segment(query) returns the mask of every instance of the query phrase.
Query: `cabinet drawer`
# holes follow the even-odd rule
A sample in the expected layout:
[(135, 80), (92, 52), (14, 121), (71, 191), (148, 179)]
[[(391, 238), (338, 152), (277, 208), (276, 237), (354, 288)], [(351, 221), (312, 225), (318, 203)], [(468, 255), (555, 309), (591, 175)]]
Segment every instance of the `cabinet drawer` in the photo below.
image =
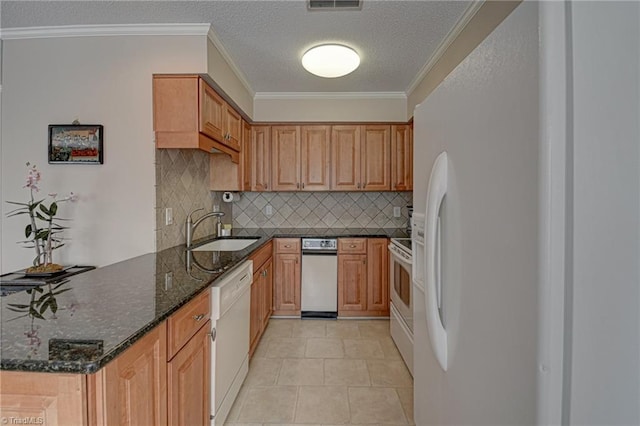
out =
[(367, 243), (365, 238), (340, 238), (338, 241), (338, 253), (362, 254), (366, 254), (367, 250), (366, 251)]
[(280, 238), (275, 240), (275, 253), (288, 253), (295, 254), (300, 253), (301, 247), (301, 240), (298, 238)]
[(210, 291), (206, 290), (201, 294), (180, 309), (168, 318), (168, 359), (170, 359), (186, 344), (191, 337), (195, 335), (202, 326), (207, 323), (210, 317)]
[(272, 256), (273, 249), (273, 245), (272, 241), (270, 241), (262, 247), (251, 256), (251, 260), (253, 261), (253, 268), (254, 272), (257, 272), (263, 264), (269, 260)]

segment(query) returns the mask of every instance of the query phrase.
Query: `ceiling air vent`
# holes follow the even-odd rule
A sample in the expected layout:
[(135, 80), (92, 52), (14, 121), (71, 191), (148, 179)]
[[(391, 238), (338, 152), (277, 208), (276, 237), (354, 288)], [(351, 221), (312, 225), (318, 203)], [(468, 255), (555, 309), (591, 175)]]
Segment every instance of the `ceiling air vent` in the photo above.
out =
[(308, 0), (308, 9), (311, 10), (360, 10), (362, 6), (361, 0)]

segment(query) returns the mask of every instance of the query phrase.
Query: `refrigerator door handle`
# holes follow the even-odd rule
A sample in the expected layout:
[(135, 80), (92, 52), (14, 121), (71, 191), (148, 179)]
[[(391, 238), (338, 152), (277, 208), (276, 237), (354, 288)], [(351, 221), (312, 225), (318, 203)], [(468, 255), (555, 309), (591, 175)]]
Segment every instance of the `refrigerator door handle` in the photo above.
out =
[(440, 210), (447, 191), (448, 179), (448, 168), (447, 155), (446, 151), (439, 154), (436, 159), (430, 176), (427, 195), (425, 229), (426, 238), (425, 257), (426, 269), (425, 273), (426, 289), (425, 294), (427, 325), (430, 342), (435, 355), (442, 369), (447, 371), (447, 333), (444, 327), (440, 311), (442, 294), (441, 269), (441, 260)]

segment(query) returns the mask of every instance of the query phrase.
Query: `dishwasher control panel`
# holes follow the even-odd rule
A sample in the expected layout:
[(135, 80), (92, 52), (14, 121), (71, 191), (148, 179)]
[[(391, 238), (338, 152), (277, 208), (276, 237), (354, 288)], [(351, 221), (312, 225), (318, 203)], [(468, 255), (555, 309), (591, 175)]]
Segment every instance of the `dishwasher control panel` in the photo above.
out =
[(337, 239), (333, 238), (331, 239), (323, 238), (302, 238), (302, 249), (306, 251), (320, 250), (323, 251), (337, 251)]

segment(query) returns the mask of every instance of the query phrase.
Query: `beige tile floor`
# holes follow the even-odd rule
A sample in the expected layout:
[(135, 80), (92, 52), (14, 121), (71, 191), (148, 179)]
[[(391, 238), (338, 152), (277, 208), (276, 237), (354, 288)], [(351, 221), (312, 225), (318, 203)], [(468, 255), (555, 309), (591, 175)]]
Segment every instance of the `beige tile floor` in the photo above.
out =
[(317, 320), (271, 319), (251, 361), (248, 375), (225, 424), (231, 426), (294, 425), (413, 425), (413, 381), (390, 336), (388, 320)]

